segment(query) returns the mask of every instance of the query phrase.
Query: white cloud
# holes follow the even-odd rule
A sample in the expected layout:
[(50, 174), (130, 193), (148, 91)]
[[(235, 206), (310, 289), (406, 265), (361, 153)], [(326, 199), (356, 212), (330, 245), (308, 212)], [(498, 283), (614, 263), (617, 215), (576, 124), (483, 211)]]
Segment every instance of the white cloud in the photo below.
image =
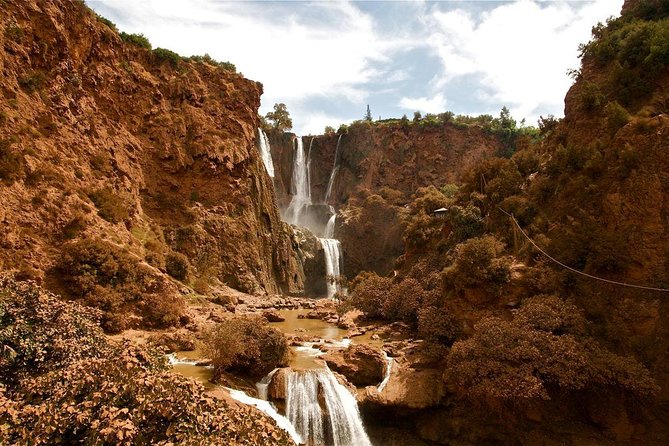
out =
[(540, 4), (530, 1), (508, 3), (483, 13), (477, 17), (462, 9), (446, 12), (433, 10), (427, 19), (429, 34), (426, 42), (441, 59), (443, 70), (432, 85), (435, 92), (448, 86), (451, 81), (461, 76), (476, 76), (480, 78), (480, 89), (474, 94), (493, 104), (508, 104), (515, 115), (535, 118), (537, 107), (549, 107), (561, 115), (563, 98), (572, 81), (566, 76), (567, 69), (578, 67), (577, 49), (579, 44), (590, 40), (590, 28), (599, 21), (603, 21), (614, 12), (620, 10), (623, 0), (595, 0), (589, 3), (576, 5), (560, 2)]
[(400, 107), (410, 110), (416, 111), (416, 110), (427, 113), (440, 113), (446, 111), (447, 102), (442, 93), (439, 93), (430, 98), (426, 97), (413, 98), (403, 97), (400, 101)]

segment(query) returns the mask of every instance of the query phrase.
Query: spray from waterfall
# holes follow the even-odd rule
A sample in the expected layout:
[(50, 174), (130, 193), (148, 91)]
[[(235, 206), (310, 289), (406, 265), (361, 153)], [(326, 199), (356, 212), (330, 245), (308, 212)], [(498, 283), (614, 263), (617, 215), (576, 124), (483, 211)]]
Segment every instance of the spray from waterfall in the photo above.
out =
[(258, 141), (262, 159), (268, 174), (272, 178), (274, 178), (275, 174), (271, 153), (271, 148), (268, 137), (262, 129), (258, 127)]
[(324, 203), (328, 203), (332, 192), (332, 188), (336, 177), (339, 170), (341, 154), (340, 156), (340, 145), (342, 134), (340, 134), (337, 142), (333, 167), (328, 184), (324, 201)]
[(340, 286), (337, 281), (341, 274), (340, 262), (341, 256), (341, 244), (338, 240), (330, 238), (321, 238), (320, 240), (324, 250), (326, 273), (328, 298), (333, 298), (340, 289)]
[[(341, 384), (337, 380), (328, 368), (317, 370), (290, 371), (286, 381), (286, 416), (300, 436), (310, 444), (319, 445), (348, 446), (372, 446), (364, 429), (355, 397)], [(323, 404), (321, 404), (319, 396), (322, 396)]]

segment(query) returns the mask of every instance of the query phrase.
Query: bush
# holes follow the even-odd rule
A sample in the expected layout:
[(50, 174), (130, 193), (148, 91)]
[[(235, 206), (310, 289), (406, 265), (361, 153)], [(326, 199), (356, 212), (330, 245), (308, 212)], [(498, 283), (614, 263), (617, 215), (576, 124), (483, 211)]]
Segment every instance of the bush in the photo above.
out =
[(7, 139), (0, 141), (0, 178), (6, 185), (11, 185), (23, 175), (25, 161), (23, 157), (11, 150), (12, 141)]
[(120, 35), (121, 39), (126, 42), (144, 49), (151, 50), (152, 46), (150, 42), (147, 37), (142, 34), (129, 34), (121, 31)]
[(226, 62), (218, 61), (212, 58), (209, 54), (206, 54), (202, 56), (191, 56), (186, 60), (192, 61), (198, 63), (204, 63), (218, 67), (232, 72), (236, 72), (236, 66), (230, 62)]
[(129, 209), (122, 197), (116, 195), (110, 188), (104, 188), (89, 193), (88, 196), (98, 209), (98, 214), (104, 219), (112, 223), (119, 223), (125, 220), (129, 217)]
[(496, 399), (519, 402), (529, 400), (548, 399), (553, 392), (582, 392), (586, 390), (605, 392), (616, 389), (639, 398), (649, 397), (657, 393), (658, 388), (648, 371), (632, 358), (619, 356), (606, 350), (589, 338), (581, 336), (585, 321), (580, 311), (574, 306), (555, 297), (543, 296), (530, 300), (519, 309), (511, 322), (492, 317), (481, 320), (476, 326), (476, 333), (469, 339), (454, 343), (448, 358), (447, 376), (464, 395), (472, 399), (484, 402)]
[(178, 280), (184, 281), (188, 277), (189, 273), (189, 265), (188, 258), (183, 254), (177, 252), (173, 252), (168, 254), (165, 260), (165, 265), (167, 273), (171, 276)]
[(451, 201), (440, 191), (433, 186), (428, 186), (417, 190), (408, 206), (408, 212), (405, 217), (403, 222), (404, 232), (403, 237), (408, 246), (414, 248), (418, 248), (423, 246), (440, 235), (443, 225), (443, 221), (433, 217), (433, 211), (440, 208), (448, 206)]
[(218, 324), (208, 332), (205, 338), (205, 352), (212, 361), (214, 368), (214, 381), (225, 372), (239, 372), (255, 378), (262, 377), (275, 368), (286, 365), (288, 350), (288, 345), (285, 337), (280, 331), (269, 326), (264, 318), (258, 317), (235, 317)]
[(419, 309), (418, 314), (418, 334), (427, 341), (440, 344), (449, 345), (453, 343), (459, 335), (459, 331), (457, 327), (457, 321), (444, 305), (430, 305)]
[(425, 292), (419, 282), (412, 278), (408, 278), (397, 284), (393, 284), (391, 288), (387, 290), (387, 294), (385, 300), (382, 305), (382, 313), (385, 318), (393, 320), (401, 320), (409, 324), (415, 325), (418, 320), (418, 311), (421, 306)]
[(168, 62), (172, 67), (176, 68), (178, 65), (181, 58), (178, 54), (170, 50), (162, 48), (157, 48), (152, 51), (153, 56), (157, 63), (161, 63)]
[(368, 317), (373, 318), (384, 318), (383, 305), (388, 296), (388, 292), (392, 285), (392, 280), (388, 278), (378, 276), (376, 273), (362, 272), (352, 281), (350, 290), (351, 294), (350, 301), (351, 305), (360, 310)]
[(96, 14), (96, 19), (100, 22), (104, 24), (112, 30), (116, 32), (118, 32), (117, 26), (110, 20), (102, 16)]
[(451, 266), (444, 270), (444, 277), (458, 290), (483, 286), (490, 291), (494, 291), (499, 286), (509, 281), (511, 261), (510, 257), (499, 257), (503, 251), (505, 245), (492, 235), (468, 240), (456, 247), (455, 260)]
[(18, 81), (21, 88), (28, 93), (32, 93), (41, 89), (46, 79), (45, 75), (39, 71), (33, 71), (30, 75), (22, 77)]
[(618, 130), (624, 126), (631, 120), (631, 116), (624, 107), (619, 104), (615, 101), (608, 103), (604, 109), (607, 119), (607, 123), (611, 134), (615, 134)]
[(24, 32), (22, 28), (15, 24), (11, 24), (13, 25), (8, 25), (5, 29), (4, 34), (7, 38), (15, 42), (19, 43), (23, 40)]

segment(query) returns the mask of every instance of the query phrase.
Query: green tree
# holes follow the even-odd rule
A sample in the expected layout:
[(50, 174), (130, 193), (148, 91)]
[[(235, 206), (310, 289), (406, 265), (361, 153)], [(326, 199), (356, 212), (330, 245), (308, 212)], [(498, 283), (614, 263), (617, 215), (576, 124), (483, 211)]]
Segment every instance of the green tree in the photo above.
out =
[(292, 129), (293, 124), (288, 111), (284, 103), (278, 103), (274, 105), (274, 112), (268, 112), (265, 117), (271, 124), (273, 129), (281, 131), (288, 131)]
[(371, 122), (372, 120), (371, 110), (369, 104), (367, 104), (367, 108), (364, 120)]

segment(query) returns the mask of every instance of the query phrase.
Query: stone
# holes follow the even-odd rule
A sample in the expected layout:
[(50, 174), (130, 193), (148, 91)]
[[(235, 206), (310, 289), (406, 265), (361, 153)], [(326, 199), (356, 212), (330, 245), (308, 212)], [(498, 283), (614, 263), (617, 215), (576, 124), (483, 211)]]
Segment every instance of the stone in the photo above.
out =
[(350, 382), (357, 386), (376, 385), (382, 381), (385, 375), (386, 361), (381, 351), (372, 347), (365, 345), (351, 345), (347, 349), (335, 350), (330, 351), (321, 358), (329, 365), (330, 369), (345, 376)]

